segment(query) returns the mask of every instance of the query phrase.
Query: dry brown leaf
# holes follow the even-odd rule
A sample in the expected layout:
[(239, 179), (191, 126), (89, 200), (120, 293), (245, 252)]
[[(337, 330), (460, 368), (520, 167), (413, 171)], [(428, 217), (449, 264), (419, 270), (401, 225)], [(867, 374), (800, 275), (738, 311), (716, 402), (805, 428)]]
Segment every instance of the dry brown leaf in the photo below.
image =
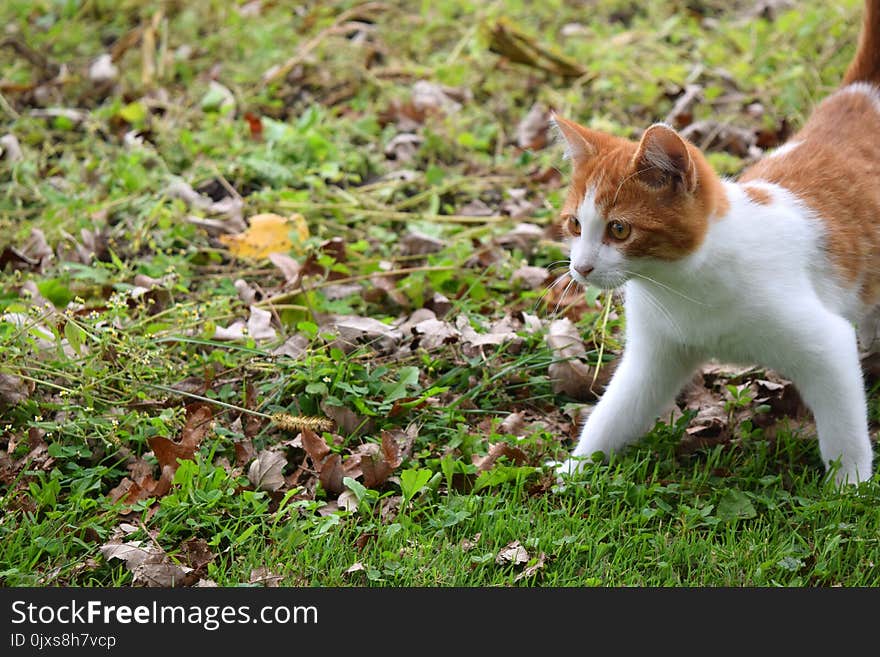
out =
[(277, 333), (271, 325), (272, 313), (256, 306), (251, 306), (249, 318), (246, 322), (239, 320), (227, 327), (216, 326), (213, 336), (213, 340), (224, 341), (232, 341), (241, 340), (248, 336), (258, 341), (270, 341), (276, 339)]
[(447, 297), (440, 293), (435, 292), (430, 299), (426, 301), (426, 309), (429, 309), (434, 312), (436, 318), (443, 318), (452, 308), (452, 302)]
[(242, 279), (237, 279), (232, 283), (238, 293), (239, 298), (246, 304), (250, 306), (257, 302), (259, 294), (258, 290)]
[(298, 284), (301, 278), (302, 266), (294, 259), (287, 254), (274, 252), (268, 255), (268, 259), (278, 268), (284, 277), (286, 284), (292, 286)]
[(490, 345), (500, 345), (504, 343), (519, 339), (519, 336), (507, 326), (494, 325), (488, 333), (478, 333), (473, 329), (467, 316), (463, 315), (459, 315), (456, 319), (456, 327), (460, 334), (462, 342), (470, 346), (475, 347)]
[(18, 162), (25, 158), (17, 137), (13, 133), (9, 133), (0, 138), (0, 155), (1, 155), (11, 162)]
[(27, 382), (12, 374), (0, 373), (0, 409), (9, 408), (27, 399), (35, 386), (32, 382)]
[(313, 464), (316, 470), (318, 470), (331, 450), (323, 438), (310, 429), (304, 428), (300, 434), (302, 445)]
[(278, 356), (286, 356), (294, 360), (298, 359), (307, 352), (310, 342), (309, 338), (305, 334), (297, 333), (289, 338), (281, 345), (272, 351), (272, 354)]
[(477, 198), (470, 201), (459, 209), (457, 214), (464, 216), (473, 216), (477, 217), (486, 216), (492, 216), (496, 214), (495, 210), (480, 199)]
[(274, 340), (277, 336), (275, 329), (271, 326), (272, 314), (271, 312), (255, 306), (250, 306), (250, 315), (247, 323), (248, 335), (258, 341)]
[(567, 318), (552, 321), (545, 339), (558, 360), (549, 365), (548, 373), (554, 393), (558, 394), (562, 393), (581, 401), (596, 399), (609, 375), (610, 368), (606, 365), (600, 369), (600, 375), (605, 372), (603, 379), (596, 376), (594, 381), (595, 371), (580, 359), (586, 357), (586, 348), (576, 326)]
[(703, 99), (703, 89), (702, 85), (696, 84), (687, 84), (681, 92), (667, 116), (665, 122), (680, 130), (691, 124), (693, 120), (693, 109), (696, 104)]
[(472, 539), (468, 539), (466, 538), (461, 540), (460, 545), (463, 552), (467, 552), (474, 548), (478, 543), (481, 537), (481, 532), (477, 532)]
[(342, 434), (350, 436), (355, 435), (356, 432), (365, 428), (367, 419), (357, 414), (347, 407), (332, 405), (322, 400), (320, 406), (325, 415), (336, 423), (338, 429)]
[(205, 539), (197, 537), (192, 537), (181, 544), (181, 551), (189, 567), (196, 571), (202, 571), (207, 564), (214, 560), (215, 556), (210, 550)]
[(318, 469), (318, 477), (323, 489), (332, 495), (338, 495), (347, 489), (342, 480), (349, 474), (343, 464), (341, 455), (337, 453), (331, 453), (324, 461)]
[(511, 231), (497, 237), (494, 241), (498, 244), (508, 249), (518, 248), (526, 254), (532, 253), (539, 244), (540, 240), (545, 237), (545, 229), (535, 224), (525, 222), (517, 224)]
[(343, 575), (347, 576), (352, 575), (356, 573), (365, 571), (365, 566), (360, 562), (355, 562), (354, 564), (344, 571)]
[[(375, 291), (368, 293), (368, 301), (379, 301), (384, 298), (388, 298), (395, 304), (403, 308), (408, 308), (412, 306), (411, 302), (405, 293), (397, 287), (394, 277), (376, 274), (370, 277), (370, 281), (374, 287)], [(378, 298), (374, 298), (376, 295), (378, 291)]]
[(515, 565), (523, 564), (528, 562), (530, 558), (525, 548), (521, 545), (519, 541), (514, 540), (498, 552), (495, 560), (497, 564), (504, 564), (509, 563)]
[(187, 217), (186, 220), (190, 223), (201, 225), (211, 232), (220, 233), (228, 233), (244, 231), (247, 226), (242, 215), (244, 205), (242, 199), (236, 195), (226, 197), (216, 202), (209, 197), (196, 192), (188, 183), (176, 178), (168, 186), (165, 191), (168, 196), (182, 199), (190, 207), (204, 212), (224, 216), (223, 220), (204, 219), (199, 217)]
[(54, 254), (46, 239), (44, 232), (37, 228), (32, 228), (29, 237), (21, 249), (24, 254), (29, 258), (40, 263), (38, 267), (42, 271), (48, 264), (48, 262), (54, 258)]
[(247, 475), (250, 482), (257, 489), (272, 492), (280, 489), (285, 483), (283, 470), (287, 463), (284, 454), (274, 451), (262, 450), (250, 465)]
[(508, 197), (501, 205), (501, 212), (515, 219), (533, 216), (539, 204), (526, 198), (529, 190), (525, 188), (512, 188), (505, 191)]
[(165, 587), (180, 586), (189, 582), (187, 576), (193, 570), (173, 563), (165, 552), (158, 545), (145, 543), (141, 541), (130, 541), (125, 543), (108, 543), (100, 547), (100, 551), (107, 561), (114, 559), (119, 559), (125, 562), (126, 567), (132, 572), (134, 584), (145, 585), (149, 587)]
[(692, 123), (681, 130), (681, 136), (696, 144), (701, 150), (724, 151), (741, 158), (759, 158), (762, 154), (762, 150), (756, 146), (756, 134), (751, 130), (710, 120), (705, 120)]
[(512, 412), (501, 422), (498, 428), (498, 433), (520, 436), (524, 434), (525, 422), (523, 414), (520, 412)]
[(397, 344), (403, 336), (399, 329), (369, 317), (335, 315), (325, 319), (321, 324), (322, 331), (338, 334), (338, 338), (332, 342), (332, 346), (336, 346), (346, 352), (350, 352), (360, 344), (365, 342), (373, 344), (383, 351), (389, 351), (395, 348)]
[(519, 466), (527, 461), (527, 456), (521, 449), (503, 442), (499, 442), (491, 445), (486, 456), (481, 457), (474, 455), (474, 462), (478, 472), (485, 472), (493, 467), (498, 458), (505, 456), (513, 461)]
[(523, 150), (538, 150), (543, 148), (548, 144), (550, 123), (550, 111), (544, 103), (535, 103), (517, 126), (517, 145)]
[(411, 230), (400, 239), (401, 250), (404, 255), (423, 255), (440, 251), (445, 245), (444, 241), (432, 236), (430, 236), (415, 230)]
[(418, 323), (412, 327), (412, 331), (418, 339), (416, 346), (429, 351), (434, 350), (458, 341), (461, 336), (460, 332), (451, 324), (445, 321), (436, 319), (427, 319)]
[(715, 394), (699, 382), (698, 376), (679, 396), (683, 406), (683, 410), (697, 410), (696, 414), (689, 423), (685, 431), (687, 439), (682, 442), (681, 449), (686, 451), (727, 441), (730, 436), (729, 417), (724, 405), (724, 398)]
[(413, 160), (424, 138), (419, 135), (411, 133), (400, 133), (391, 139), (385, 147), (384, 152), (386, 157), (399, 163), (405, 163)]
[(260, 584), (266, 587), (278, 587), (283, 577), (275, 573), (268, 568), (264, 567), (252, 569), (250, 574), (249, 583), (252, 584)]
[(300, 435), (302, 445), (310, 459), (323, 489), (329, 493), (335, 495), (342, 493), (346, 488), (343, 482), (343, 478), (348, 476), (354, 478), (361, 475), (358, 458), (352, 458), (343, 463), (341, 455), (332, 452), (324, 439), (308, 428), (303, 428)]
[(363, 473), (363, 481), (365, 486), (369, 488), (376, 488), (384, 484), (394, 471), (402, 463), (402, 457), (400, 445), (390, 432), (383, 430), (382, 435), (381, 446), (373, 453), (362, 454), (360, 460), (360, 467)]
[(464, 88), (442, 85), (424, 80), (419, 80), (413, 85), (411, 99), (412, 104), (417, 111), (426, 112), (454, 112), (460, 109), (463, 103), (468, 102), (472, 97), (471, 92)]
[(144, 548), (144, 541), (132, 541), (125, 543), (109, 543), (101, 546), (100, 550), (105, 559), (108, 560), (115, 558), (123, 560), (130, 570), (144, 562), (152, 553), (151, 549), (155, 551), (154, 547)]
[(520, 580), (534, 576), (539, 570), (543, 568), (546, 560), (546, 555), (542, 551), (535, 562), (535, 563), (526, 567), (514, 578), (514, 582), (520, 581)]
[(182, 567), (170, 561), (166, 554), (161, 561), (154, 562), (148, 561), (134, 568), (132, 572), (134, 576), (133, 583), (142, 584), (148, 587), (160, 587), (164, 588), (187, 585), (190, 581), (188, 574), (193, 571), (187, 567)]
[(131, 486), (125, 494), (125, 502), (129, 503), (150, 497), (161, 497), (169, 491), (175, 473), (179, 465), (178, 460), (191, 460), (205, 436), (211, 430), (213, 414), (211, 407), (206, 404), (192, 404), (187, 407), (187, 417), (179, 444), (161, 436), (148, 437), (148, 443), (159, 463), (161, 473), (158, 481), (153, 480), (152, 475), (147, 475), (143, 480), (134, 482), (135, 486)]
[(528, 288), (535, 289), (542, 289), (550, 277), (549, 271), (544, 267), (524, 265), (515, 270), (512, 275), (512, 282), (522, 281)]
[(93, 60), (88, 70), (88, 76), (89, 80), (97, 84), (113, 83), (118, 77), (119, 71), (113, 62), (111, 53), (103, 53)]

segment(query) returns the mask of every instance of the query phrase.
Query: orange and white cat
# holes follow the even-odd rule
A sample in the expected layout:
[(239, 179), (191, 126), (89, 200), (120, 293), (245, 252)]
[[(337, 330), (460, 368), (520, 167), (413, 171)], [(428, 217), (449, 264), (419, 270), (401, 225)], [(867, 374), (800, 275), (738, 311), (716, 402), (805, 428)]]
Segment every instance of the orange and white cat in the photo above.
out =
[(649, 429), (701, 363), (711, 358), (770, 367), (792, 380), (815, 418), (821, 456), (839, 484), (861, 482), (872, 476), (872, 451), (855, 326), (865, 344), (875, 339), (880, 314), (880, 34), (880, 0), (867, 0), (857, 52), (845, 75), (842, 86), (817, 106), (803, 128), (781, 147), (746, 170), (735, 183), (717, 176), (699, 149), (663, 123), (650, 126), (637, 143), (599, 132), (555, 116), (574, 170), (562, 215), (570, 240), (570, 274), (575, 281), (608, 289), (624, 286), (626, 337), (624, 354), (607, 389), (586, 422), (571, 458), (557, 467), (562, 472), (572, 472), (596, 451), (607, 455), (635, 442)]

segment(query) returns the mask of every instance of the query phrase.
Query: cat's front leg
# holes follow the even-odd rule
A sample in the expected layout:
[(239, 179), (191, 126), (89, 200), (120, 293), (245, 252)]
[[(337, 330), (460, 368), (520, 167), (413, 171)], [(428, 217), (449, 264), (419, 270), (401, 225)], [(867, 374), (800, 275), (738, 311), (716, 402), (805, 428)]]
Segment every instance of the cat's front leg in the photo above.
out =
[(645, 434), (687, 381), (700, 361), (697, 355), (677, 345), (645, 335), (640, 335), (627, 342), (623, 358), (605, 392), (583, 427), (579, 441), (568, 460), (557, 466), (559, 473), (572, 473), (581, 468), (594, 453), (601, 452), (607, 457), (635, 442)]

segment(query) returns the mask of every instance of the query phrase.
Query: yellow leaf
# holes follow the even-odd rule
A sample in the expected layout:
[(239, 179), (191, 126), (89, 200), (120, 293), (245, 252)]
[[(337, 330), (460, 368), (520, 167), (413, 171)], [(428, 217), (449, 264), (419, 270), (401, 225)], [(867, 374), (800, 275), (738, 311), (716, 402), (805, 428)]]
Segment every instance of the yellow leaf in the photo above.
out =
[[(273, 213), (263, 213), (251, 217), (249, 221), (250, 227), (241, 234), (220, 236), (220, 241), (227, 246), (233, 255), (244, 258), (265, 258), (272, 253), (284, 253), (289, 251), (293, 248), (300, 249), (302, 245), (309, 237), (309, 232), (305, 219), (297, 212), (286, 218)], [(295, 245), (291, 238), (292, 234), (298, 240)]]

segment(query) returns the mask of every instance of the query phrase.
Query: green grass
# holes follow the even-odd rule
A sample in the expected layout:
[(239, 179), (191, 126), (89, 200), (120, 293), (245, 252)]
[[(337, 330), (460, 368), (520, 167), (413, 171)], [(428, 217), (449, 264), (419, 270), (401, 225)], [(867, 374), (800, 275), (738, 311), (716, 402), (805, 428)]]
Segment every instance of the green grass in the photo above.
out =
[[(587, 364), (616, 359), (625, 318), (616, 302), (587, 289), (590, 303), (556, 305), (559, 297), (514, 280), (523, 263), (557, 270), (566, 253), (550, 231), (533, 242), (509, 241), (510, 232), (520, 220), (549, 228), (559, 207), (567, 170), (557, 146), (525, 151), (516, 146), (516, 127), (535, 102), (625, 137), (666, 116), (683, 84), (697, 81), (705, 90), (693, 116), (775, 133), (800, 124), (814, 102), (837, 84), (853, 50), (860, 3), (803, 3), (771, 20), (749, 18), (747, 2), (596, 3), (588, 14), (565, 2), (440, 2), (366, 7), (369, 24), (327, 31), (350, 3), (320, 3), (304, 13), (274, 2), (248, 18), (226, 2), (159, 3), (10, 1), (0, 11), (17, 40), (69, 71), (61, 80), (10, 47), (1, 48), (3, 133), (17, 137), (24, 157), (0, 162), (0, 245), (32, 255), (31, 231), (38, 227), (57, 256), (40, 265), (11, 260), (0, 278), (0, 544), (0, 583), (16, 585), (128, 586), (139, 583), (124, 562), (105, 558), (100, 548), (112, 541), (140, 541), (221, 586), (251, 585), (268, 571), (286, 585), (325, 586), (766, 586), (876, 586), (880, 559), (878, 479), (839, 492), (827, 483), (813, 434), (782, 418), (774, 433), (744, 419), (759, 405), (737, 388), (715, 391), (735, 421), (730, 439), (694, 450), (680, 446), (687, 420), (659, 424), (637, 449), (559, 485), (544, 464), (570, 450), (572, 420), (585, 403), (554, 391), (547, 369), (560, 359), (545, 341), (548, 320), (568, 315), (584, 338)], [(209, 230), (188, 218), (229, 221), (228, 215), (190, 206), (172, 191), (181, 181), (221, 201), (235, 189), (245, 219), (263, 212), (304, 215), (310, 237), (288, 253), (308, 274), (291, 285), (268, 259), (240, 260)], [(436, 303), (437, 293), (451, 306), (445, 318), (484, 333), (508, 316), (517, 337), (475, 348), (464, 339), (426, 348), (409, 335), (343, 344), (332, 331), (331, 315), (366, 316), (390, 325)], [(271, 419), (276, 414), (338, 421), (321, 439), (346, 464), (390, 434), (403, 450), (389, 477), (370, 487), (358, 472), (339, 490), (326, 490), (295, 431)], [(502, 17), (587, 68), (587, 75), (570, 80), (503, 60), (489, 49), (488, 27)], [(460, 88), (460, 108), (426, 115), (412, 130), (420, 139), (407, 162), (390, 159), (385, 150), (404, 128), (401, 113), (419, 79)], [(127, 503), (115, 497), (126, 479), (161, 478), (161, 441), (184, 442), (197, 437), (162, 492)], [(89, 64), (140, 27), (156, 37), (152, 52), (142, 41), (119, 53), (116, 85), (104, 89), (86, 79)], [(216, 340), (215, 330), (249, 319), (252, 305), (271, 311), (275, 339)], [(263, 449), (283, 454), (283, 484), (260, 491), (247, 475)], [(409, 230), (439, 239), (438, 251), (409, 254), (400, 244)], [(746, 162), (734, 153), (711, 151), (715, 166), (733, 176)], [(264, 72), (300, 53), (289, 78), (263, 84)], [(524, 219), (504, 216), (517, 188), (533, 206)], [(85, 111), (83, 120), (33, 115), (44, 106)], [(493, 217), (463, 221), (460, 214), (475, 200), (489, 206)], [(500, 442), (509, 448), (490, 469), (477, 465)], [(198, 403), (211, 407), (211, 426), (191, 423)], [(301, 341), (295, 357), (273, 352), (294, 335)], [(231, 92), (235, 107), (225, 111), (213, 77)], [(502, 555), (516, 541), (524, 560), (510, 564)], [(525, 312), (543, 321), (534, 333), (519, 321)], [(258, 296), (243, 301), (237, 281), (243, 279)], [(524, 423), (514, 431), (502, 421), (516, 411)], [(263, 125), (259, 140), (244, 117), (249, 113)], [(575, 36), (562, 36), (563, 25), (582, 23)], [(193, 544), (211, 553), (206, 563), (193, 555)], [(563, 180), (536, 175), (557, 167)]]

